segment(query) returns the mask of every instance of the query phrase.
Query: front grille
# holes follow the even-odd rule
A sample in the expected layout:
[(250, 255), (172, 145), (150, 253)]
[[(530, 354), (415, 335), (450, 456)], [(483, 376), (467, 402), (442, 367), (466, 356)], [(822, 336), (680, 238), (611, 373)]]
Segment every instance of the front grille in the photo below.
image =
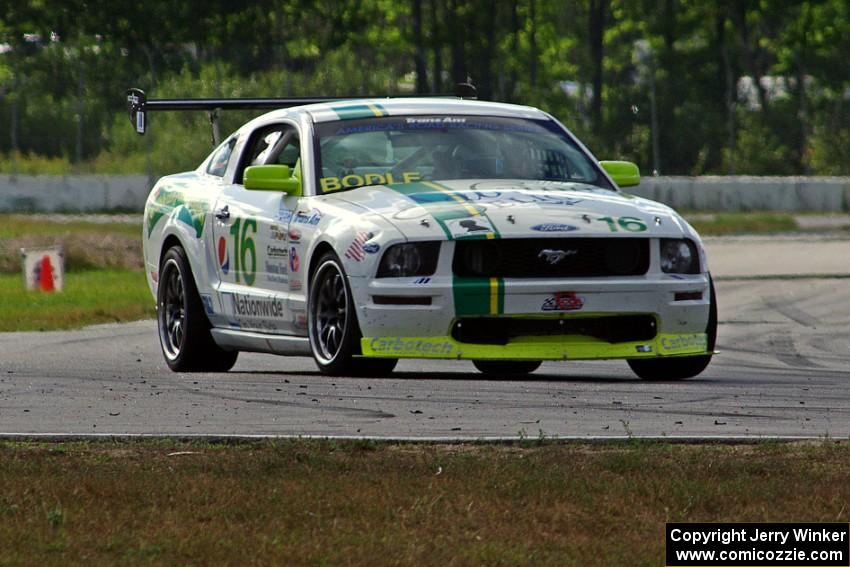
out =
[(608, 276), (632, 276), (645, 274), (649, 266), (649, 239), (643, 238), (534, 238), (530, 239), (464, 240), (456, 241), (453, 263), (454, 275), (468, 277), (535, 278), (603, 277)]
[(557, 319), (490, 317), (467, 317), (458, 319), (452, 327), (451, 336), (460, 343), (506, 345), (511, 339), (519, 337), (576, 335), (593, 337), (611, 343), (615, 343), (652, 340), (657, 334), (657, 327), (655, 319), (652, 315), (614, 315), (590, 318), (567, 318)]

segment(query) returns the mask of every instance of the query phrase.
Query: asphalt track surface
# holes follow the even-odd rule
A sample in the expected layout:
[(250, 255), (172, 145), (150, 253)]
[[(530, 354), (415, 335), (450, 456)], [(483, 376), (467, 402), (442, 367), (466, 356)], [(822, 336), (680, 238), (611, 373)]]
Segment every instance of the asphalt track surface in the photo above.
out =
[(477, 373), (468, 361), (402, 361), (391, 378), (321, 377), (310, 358), (290, 358), (242, 353), (233, 371), (220, 374), (174, 374), (163, 363), (153, 321), (92, 327), (74, 332), (0, 333), (0, 435), (12, 438), (143, 435), (233, 437), (301, 436), (439, 440), (484, 440), (514, 438), (613, 439), (640, 437), (683, 439), (848, 438), (850, 434), (850, 240), (836, 236), (708, 239), (707, 243), (719, 297), (718, 354), (703, 375), (681, 382), (649, 383), (637, 379), (622, 361), (547, 363), (525, 379), (491, 380)]

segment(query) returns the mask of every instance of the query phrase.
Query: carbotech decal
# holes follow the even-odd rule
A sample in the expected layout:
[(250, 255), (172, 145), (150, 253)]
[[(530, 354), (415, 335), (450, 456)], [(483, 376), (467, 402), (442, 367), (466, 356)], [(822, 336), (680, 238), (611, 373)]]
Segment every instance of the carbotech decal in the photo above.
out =
[(661, 351), (668, 353), (692, 352), (693, 351), (702, 352), (707, 350), (707, 336), (703, 333), (698, 334), (672, 335), (662, 335), (659, 342)]
[(369, 341), (369, 349), (377, 353), (388, 353), (400, 355), (422, 355), (429, 354), (434, 355), (451, 356), (454, 347), (451, 342), (438, 340), (434, 341), (426, 339), (406, 338), (394, 337), (396, 338), (374, 338)]

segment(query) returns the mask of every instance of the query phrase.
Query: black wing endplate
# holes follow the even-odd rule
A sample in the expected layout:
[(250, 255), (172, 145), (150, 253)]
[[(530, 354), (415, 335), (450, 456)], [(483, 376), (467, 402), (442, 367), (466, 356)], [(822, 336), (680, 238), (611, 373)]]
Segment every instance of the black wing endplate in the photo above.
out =
[[(148, 99), (142, 89), (132, 88), (126, 91), (126, 100), (130, 121), (138, 134), (143, 135), (147, 128), (147, 112), (154, 111), (181, 110), (196, 110), (207, 111), (215, 129), (217, 122), (217, 111), (222, 110), (247, 109), (277, 109), (309, 104), (370, 98), (384, 98), (371, 96), (317, 97), (263, 98), (241, 98), (219, 99), (208, 98), (186, 99)], [(456, 94), (450, 95), (444, 94), (432, 95), (394, 95), (394, 97), (456, 97), (466, 99), (477, 99), (477, 92), (474, 86), (468, 83), (457, 84)]]

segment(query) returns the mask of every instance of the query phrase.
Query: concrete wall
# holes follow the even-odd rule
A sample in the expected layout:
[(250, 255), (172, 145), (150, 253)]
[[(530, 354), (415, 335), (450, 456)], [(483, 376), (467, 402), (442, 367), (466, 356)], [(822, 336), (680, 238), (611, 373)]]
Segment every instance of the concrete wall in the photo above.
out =
[(639, 186), (625, 189), (630, 193), (665, 203), (676, 209), (707, 211), (754, 211), (761, 210), (850, 212), (850, 177), (765, 177), (743, 176), (703, 176), (699, 177), (644, 177)]
[[(706, 176), (701, 177), (644, 177), (639, 187), (629, 188), (627, 192), (669, 204), (677, 209), (704, 211), (743, 211), (764, 210), (850, 212), (850, 177), (790, 177)], [(47, 212), (100, 211), (119, 210), (141, 211), (150, 186), (146, 175), (16, 176), (0, 175), (0, 212), (32, 211)]]
[(0, 175), (0, 212), (20, 212), (24, 211), (53, 212), (102, 211), (120, 210), (141, 211), (150, 188), (148, 177), (144, 175), (90, 175), (56, 176)]

